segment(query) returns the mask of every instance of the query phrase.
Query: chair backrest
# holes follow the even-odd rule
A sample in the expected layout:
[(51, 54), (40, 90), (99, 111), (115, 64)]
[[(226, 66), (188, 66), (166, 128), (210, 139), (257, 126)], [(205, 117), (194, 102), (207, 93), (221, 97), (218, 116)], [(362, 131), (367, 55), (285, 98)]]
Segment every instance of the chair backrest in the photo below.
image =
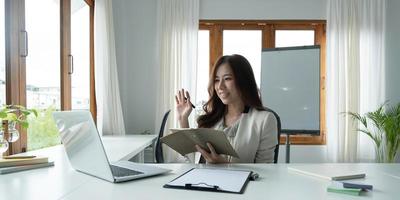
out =
[(160, 138), (163, 137), (164, 131), (165, 126), (168, 118), (168, 116), (171, 110), (168, 110), (164, 115), (161, 125), (158, 137), (156, 142), (155, 149), (155, 154), (156, 162), (158, 163), (162, 163), (164, 162), (163, 155), (162, 145), (160, 141)]
[(281, 131), (281, 123), (279, 115), (274, 111), (270, 109), (265, 107), (266, 111), (272, 112), (277, 120), (277, 135), (278, 143), (275, 148), (274, 153), (274, 163), (277, 163), (278, 162), (279, 148), (280, 139)]

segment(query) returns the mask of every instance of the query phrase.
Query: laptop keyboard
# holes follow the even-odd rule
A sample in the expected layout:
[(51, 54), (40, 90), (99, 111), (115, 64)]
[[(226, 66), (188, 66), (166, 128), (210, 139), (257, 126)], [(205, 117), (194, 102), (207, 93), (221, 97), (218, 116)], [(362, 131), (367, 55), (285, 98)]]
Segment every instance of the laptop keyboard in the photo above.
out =
[(112, 173), (115, 177), (122, 177), (136, 175), (143, 174), (143, 172), (141, 172), (125, 168), (119, 167), (114, 165), (110, 165)]

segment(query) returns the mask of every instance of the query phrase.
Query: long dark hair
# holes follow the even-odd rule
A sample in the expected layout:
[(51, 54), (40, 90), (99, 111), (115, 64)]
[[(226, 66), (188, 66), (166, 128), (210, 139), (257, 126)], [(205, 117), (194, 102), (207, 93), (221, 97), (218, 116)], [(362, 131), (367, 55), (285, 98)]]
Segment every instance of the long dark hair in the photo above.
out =
[(198, 117), (197, 121), (198, 123), (198, 127), (209, 128), (215, 125), (224, 115), (227, 111), (226, 105), (224, 105), (217, 95), (214, 85), (216, 74), (219, 67), (223, 64), (228, 64), (232, 70), (236, 87), (245, 106), (251, 107), (260, 110), (264, 110), (264, 109), (259, 93), (252, 68), (250, 64), (246, 58), (240, 55), (235, 54), (233, 55), (226, 55), (219, 58), (215, 64), (211, 74), (208, 86), (208, 91), (210, 98), (207, 102), (203, 107), (205, 114)]

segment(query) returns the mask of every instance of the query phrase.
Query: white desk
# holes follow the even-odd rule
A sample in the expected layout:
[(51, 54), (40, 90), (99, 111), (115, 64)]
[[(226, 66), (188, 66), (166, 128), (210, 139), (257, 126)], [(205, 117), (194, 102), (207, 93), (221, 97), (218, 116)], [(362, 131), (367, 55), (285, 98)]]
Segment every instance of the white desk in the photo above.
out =
[(171, 189), (166, 189), (161, 186), (192, 167), (203, 167), (207, 165), (177, 164), (160, 164), (159, 166), (172, 169), (172, 173), (118, 184), (111, 183), (74, 171), (70, 166), (62, 146), (58, 146), (38, 151), (55, 159), (54, 167), (33, 170), (0, 176), (0, 195), (1, 199), (90, 199), (155, 199), (159, 200), (178, 199), (296, 199), (382, 199), (397, 199), (400, 186), (400, 164), (328, 164), (339, 167), (345, 167), (349, 165), (355, 168), (365, 169), (367, 177), (360, 181), (374, 185), (374, 190), (363, 196), (352, 196), (326, 192), (326, 188), (330, 183), (324, 180), (288, 171), (287, 167), (294, 164), (243, 164), (225, 165), (226, 168), (254, 170), (259, 173), (261, 178), (248, 184), (244, 194), (234, 194)]
[(123, 136), (103, 136), (102, 139), (104, 146), (105, 150), (110, 161), (127, 160), (131, 159), (132, 157), (137, 156), (137, 162), (144, 162), (144, 149), (149, 146), (152, 145), (157, 137), (157, 135), (125, 135)]

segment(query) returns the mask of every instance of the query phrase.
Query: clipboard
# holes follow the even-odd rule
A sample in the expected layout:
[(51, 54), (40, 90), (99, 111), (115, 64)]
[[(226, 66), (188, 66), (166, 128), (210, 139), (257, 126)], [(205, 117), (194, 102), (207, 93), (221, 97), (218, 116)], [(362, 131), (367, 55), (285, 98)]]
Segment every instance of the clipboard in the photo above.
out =
[(219, 192), (230, 193), (243, 194), (244, 190), (248, 183), (252, 174), (252, 171), (236, 170), (221, 169), (211, 168), (192, 168), (178, 177), (163, 186), (165, 188), (183, 189), (192, 190)]

